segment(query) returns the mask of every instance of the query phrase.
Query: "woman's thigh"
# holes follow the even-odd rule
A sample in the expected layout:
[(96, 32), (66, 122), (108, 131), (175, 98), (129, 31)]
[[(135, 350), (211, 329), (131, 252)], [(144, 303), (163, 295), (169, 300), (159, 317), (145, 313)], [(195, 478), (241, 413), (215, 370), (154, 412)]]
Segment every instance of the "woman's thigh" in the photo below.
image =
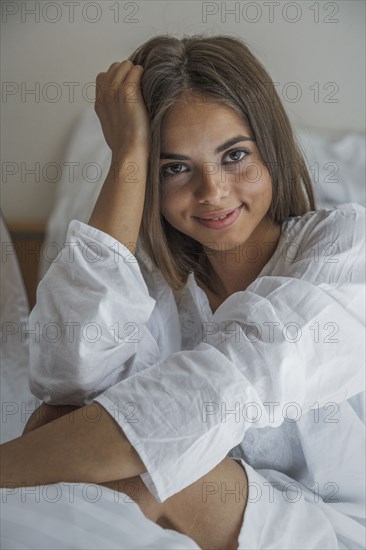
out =
[(167, 520), (167, 528), (172, 528), (189, 536), (204, 550), (236, 550), (238, 545), (238, 539), (244, 516), (248, 493), (247, 478), (245, 471), (241, 464), (232, 459), (227, 457), (211, 471), (196, 482), (164, 502), (164, 509), (162, 520)]
[(236, 550), (238, 545), (238, 539), (243, 520), (247, 499), (248, 490), (246, 473), (241, 464), (230, 458), (226, 458), (206, 475), (162, 503), (156, 501), (139, 476), (132, 478), (101, 484), (107, 487), (125, 493), (138, 504), (146, 517), (164, 528), (173, 529), (190, 537), (204, 550)]

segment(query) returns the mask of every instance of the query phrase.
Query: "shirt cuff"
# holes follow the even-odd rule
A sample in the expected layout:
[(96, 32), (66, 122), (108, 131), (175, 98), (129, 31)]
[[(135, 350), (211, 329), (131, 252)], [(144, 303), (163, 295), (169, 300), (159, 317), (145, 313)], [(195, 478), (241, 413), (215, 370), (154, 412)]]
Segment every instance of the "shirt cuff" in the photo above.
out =
[(126, 262), (128, 257), (129, 262), (139, 263), (136, 257), (125, 245), (107, 233), (101, 230), (75, 219), (69, 223), (67, 237), (74, 236), (78, 237), (81, 235), (104, 244), (113, 251), (115, 255), (122, 256)]
[(162, 490), (158, 491), (158, 487), (164, 487), (164, 481), (159, 475), (159, 471), (153, 471), (148, 457), (145, 453), (144, 447), (136, 436), (128, 421), (122, 413), (118, 404), (113, 403), (106, 395), (102, 394), (93, 400), (101, 404), (120, 426), (129, 441), (139, 455), (145, 466), (148, 471), (144, 473), (140, 474), (141, 479), (157, 501), (161, 503), (172, 495), (169, 494)]

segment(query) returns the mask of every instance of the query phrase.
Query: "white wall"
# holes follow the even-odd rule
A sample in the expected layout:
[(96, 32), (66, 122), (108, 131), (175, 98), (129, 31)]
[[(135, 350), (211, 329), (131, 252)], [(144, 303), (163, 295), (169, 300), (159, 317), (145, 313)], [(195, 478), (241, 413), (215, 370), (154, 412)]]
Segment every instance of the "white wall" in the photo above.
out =
[[(231, 34), (245, 40), (278, 84), (286, 109), (295, 125), (332, 133), (364, 131), (365, 117), (364, 103), (365, 87), (365, 38), (364, 33), (365, 5), (364, 1), (342, 0), (333, 2), (308, 0), (288, 1), (221, 2), (140, 0), (129, 2), (114, 0), (86, 1), (25, 1), (2, 0), (1, 70), (2, 88), (1, 113), (2, 209), (8, 222), (22, 221), (45, 221), (52, 210), (59, 173), (48, 164), (55, 163), (63, 170), (62, 162), (69, 134), (76, 116), (83, 108), (93, 109), (95, 76), (100, 72), (107, 70), (111, 62), (123, 60), (141, 43), (152, 36), (168, 32), (180, 36), (197, 32)], [(37, 177), (25, 171), (36, 167)], [(40, 90), (35, 94), (25, 94), (30, 89)], [(57, 90), (60, 96), (53, 102)]]

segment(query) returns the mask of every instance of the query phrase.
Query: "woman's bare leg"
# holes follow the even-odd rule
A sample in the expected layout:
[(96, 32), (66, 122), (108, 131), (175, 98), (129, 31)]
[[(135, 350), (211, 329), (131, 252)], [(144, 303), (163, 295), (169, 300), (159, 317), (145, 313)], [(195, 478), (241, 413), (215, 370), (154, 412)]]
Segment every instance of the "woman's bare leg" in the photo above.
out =
[(43, 402), (32, 414), (28, 420), (22, 434), (23, 435), (59, 418), (65, 415), (70, 413), (74, 410), (80, 407), (73, 405), (49, 405)]
[[(206, 475), (160, 504), (147, 488), (140, 476), (99, 484), (125, 494), (132, 500), (137, 503), (145, 516), (162, 527), (175, 530), (190, 537), (204, 550), (236, 550), (238, 545), (238, 538), (244, 515), (247, 499), (248, 490), (246, 473), (243, 467), (233, 459), (227, 457)], [(22, 434), (29, 432), (70, 412), (78, 407), (70, 405), (48, 405), (43, 403), (30, 418)]]
[(238, 546), (238, 538), (243, 521), (248, 495), (247, 475), (242, 465), (230, 458), (225, 458), (221, 463), (200, 479), (163, 503), (165, 507), (162, 519), (166, 519), (173, 529), (192, 537), (203, 550), (236, 550)]
[(244, 468), (231, 458), (226, 458), (206, 475), (162, 503), (156, 501), (139, 476), (127, 479), (101, 484), (112, 489), (126, 494), (139, 505), (145, 516), (162, 527), (175, 530), (190, 537), (204, 550), (236, 550), (238, 546), (238, 538), (242, 524), (247, 500), (247, 477)]

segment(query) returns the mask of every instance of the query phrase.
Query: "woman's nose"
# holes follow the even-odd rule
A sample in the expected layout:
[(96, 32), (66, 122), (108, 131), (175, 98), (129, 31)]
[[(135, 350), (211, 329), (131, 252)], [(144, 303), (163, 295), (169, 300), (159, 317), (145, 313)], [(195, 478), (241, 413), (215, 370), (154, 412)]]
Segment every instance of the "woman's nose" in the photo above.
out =
[(207, 202), (215, 202), (220, 203), (222, 198), (226, 197), (228, 194), (228, 186), (223, 177), (223, 176), (215, 163), (206, 163), (201, 172), (195, 193), (196, 198), (200, 202), (204, 201)]

